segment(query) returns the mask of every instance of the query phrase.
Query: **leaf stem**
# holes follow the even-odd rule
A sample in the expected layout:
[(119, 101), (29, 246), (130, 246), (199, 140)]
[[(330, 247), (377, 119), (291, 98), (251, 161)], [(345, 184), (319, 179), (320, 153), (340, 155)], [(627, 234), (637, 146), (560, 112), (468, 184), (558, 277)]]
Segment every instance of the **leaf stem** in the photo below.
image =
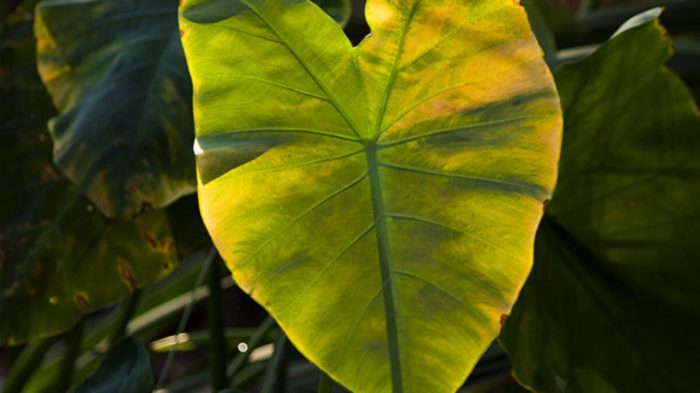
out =
[(280, 329), (278, 329), (274, 344), (274, 354), (272, 358), (269, 362), (263, 379), (263, 383), (261, 391), (263, 393), (284, 393), (286, 383), (286, 366), (289, 353), (289, 342), (284, 332)]
[(109, 343), (110, 347), (117, 341), (125, 335), (127, 326), (133, 315), (140, 298), (142, 292), (141, 289), (135, 289), (127, 298), (123, 303), (122, 308), (123, 309), (116, 322), (116, 325), (109, 339)]
[(367, 162), (369, 173), (373, 212), (376, 225), (376, 235), (382, 283), (382, 288), (385, 312), (386, 329), (391, 373), (391, 384), (393, 393), (403, 393), (401, 362), (398, 333), (398, 300), (394, 279), (394, 274), (386, 220), (386, 215), (379, 172), (379, 163), (377, 155), (377, 147), (374, 141), (369, 141), (366, 146)]
[(28, 344), (12, 364), (6, 377), (2, 393), (16, 393), (21, 392), (26, 383), (35, 371), (39, 369), (39, 365), (43, 359), (46, 353), (57, 340), (60, 336), (53, 336)]
[(65, 334), (65, 351), (56, 382), (54, 391), (57, 393), (64, 393), (70, 388), (76, 360), (80, 354), (81, 344), (83, 338), (87, 316), (82, 316), (78, 323)]
[(321, 371), (321, 373), (318, 388), (317, 393), (331, 393), (331, 390), (334, 382), (333, 381), (325, 372)]
[(251, 352), (257, 347), (259, 346), (268, 333), (275, 325), (275, 321), (272, 317), (268, 316), (258, 327), (251, 337), (247, 344), (247, 350), (238, 353), (228, 366), (226, 375), (231, 381), (231, 386), (235, 387), (234, 377), (236, 374), (242, 367), (249, 357)]
[(222, 296), (222, 292), (220, 282), (221, 272), (220, 261), (213, 260), (209, 269), (208, 280), (209, 293), (208, 302), (208, 320), (209, 340), (211, 383), (213, 390), (218, 391), (226, 388), (227, 383), (226, 374), (226, 344)]

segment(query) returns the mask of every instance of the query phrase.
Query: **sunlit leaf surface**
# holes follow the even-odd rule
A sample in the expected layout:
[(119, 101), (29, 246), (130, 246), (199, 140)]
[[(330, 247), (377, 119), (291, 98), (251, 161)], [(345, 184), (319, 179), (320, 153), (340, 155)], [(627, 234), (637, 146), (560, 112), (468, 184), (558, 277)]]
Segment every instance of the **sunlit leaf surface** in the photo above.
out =
[(537, 237), (535, 267), (502, 334), (502, 342), (510, 355), (517, 379), (538, 392), (599, 393), (620, 392), (691, 392), (700, 388), (700, 346), (696, 337), (700, 327), (700, 115), (696, 104), (679, 78), (662, 66), (671, 55), (671, 42), (655, 21), (644, 23), (658, 15), (658, 9), (642, 16), (584, 61), (559, 68), (555, 75), (564, 108), (565, 125), (559, 183)]
[(298, 0), (184, 0), (181, 13), (181, 32), (193, 83), (200, 207), (207, 227), (238, 283), (273, 315), (299, 350), (346, 387), (356, 392), (451, 392), (457, 389), (500, 328), (501, 316), (508, 314), (531, 265), (534, 233), (555, 181), (561, 127), (558, 98), (522, 8), (513, 1), (368, 1), (366, 13), (373, 34), (354, 48), (337, 24), (311, 2)]

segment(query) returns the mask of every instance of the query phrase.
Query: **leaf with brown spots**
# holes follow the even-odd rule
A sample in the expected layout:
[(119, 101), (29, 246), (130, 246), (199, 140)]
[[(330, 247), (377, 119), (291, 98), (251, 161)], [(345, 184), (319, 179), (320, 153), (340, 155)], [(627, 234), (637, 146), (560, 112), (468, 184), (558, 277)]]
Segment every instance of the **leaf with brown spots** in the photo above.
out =
[[(154, 211), (131, 221), (119, 222), (106, 219), (72, 183), (60, 175), (51, 162), (51, 148), (45, 127), (46, 121), (54, 113), (49, 98), (43, 90), (33, 63), (34, 46), (30, 35), (23, 39), (6, 41), (0, 35), (0, 42), (9, 44), (0, 48), (0, 67), (9, 71), (0, 80), (0, 163), (4, 185), (0, 190), (0, 302), (0, 342), (15, 344), (60, 333), (71, 326), (81, 315), (117, 301), (135, 288), (140, 287), (168, 273), (176, 262), (168, 221), (163, 211)], [(5, 27), (3, 34), (27, 28), (31, 21), (16, 21)]]

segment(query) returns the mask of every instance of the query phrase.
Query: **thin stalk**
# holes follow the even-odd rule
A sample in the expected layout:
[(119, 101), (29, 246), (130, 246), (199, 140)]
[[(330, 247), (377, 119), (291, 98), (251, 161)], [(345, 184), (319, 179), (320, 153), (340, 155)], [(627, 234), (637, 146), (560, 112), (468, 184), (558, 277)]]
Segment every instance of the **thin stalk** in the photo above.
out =
[(289, 343), (286, 336), (283, 331), (279, 328), (274, 344), (274, 354), (272, 358), (269, 362), (263, 379), (263, 383), (261, 391), (263, 393), (284, 393), (286, 384), (286, 378), (287, 362), (289, 354)]
[(210, 267), (208, 281), (209, 292), (208, 303), (208, 327), (210, 339), (209, 341), (211, 384), (214, 391), (219, 391), (227, 387), (226, 368), (226, 344), (223, 308), (222, 293), (220, 282), (221, 270), (219, 261), (215, 260)]
[(83, 316), (74, 327), (69, 330), (65, 336), (65, 351), (56, 382), (54, 391), (58, 393), (66, 392), (71, 387), (71, 381), (74, 372), (75, 362), (80, 354), (80, 347), (84, 332), (87, 317)]
[(273, 318), (268, 316), (258, 327), (247, 344), (247, 350), (243, 352), (239, 352), (230, 363), (228, 366), (226, 375), (231, 381), (232, 387), (236, 387), (234, 377), (248, 359), (252, 351), (259, 346), (270, 330), (275, 326), (275, 322)]
[[(189, 301), (184, 309), (179, 322), (175, 336), (177, 345), (178, 338), (182, 332), (183, 332), (190, 317), (196, 296), (196, 289), (201, 286), (217, 253), (215, 248), (213, 245), (205, 260), (199, 274), (194, 286), (190, 293)], [(163, 385), (167, 377), (175, 355), (174, 346), (168, 354), (158, 379), (155, 390), (159, 390)]]
[(58, 336), (46, 338), (40, 341), (28, 344), (17, 358), (12, 363), (6, 376), (2, 393), (17, 393), (21, 391), (26, 383), (32, 375), (38, 368), (46, 353), (57, 340)]
[(125, 335), (127, 326), (133, 315), (139, 300), (142, 292), (141, 289), (137, 289), (131, 293), (127, 299), (123, 303), (123, 309), (116, 322), (116, 325), (108, 341), (110, 346), (113, 344)]
[(333, 381), (325, 372), (321, 371), (321, 373), (317, 392), (320, 393), (330, 393), (334, 382)]

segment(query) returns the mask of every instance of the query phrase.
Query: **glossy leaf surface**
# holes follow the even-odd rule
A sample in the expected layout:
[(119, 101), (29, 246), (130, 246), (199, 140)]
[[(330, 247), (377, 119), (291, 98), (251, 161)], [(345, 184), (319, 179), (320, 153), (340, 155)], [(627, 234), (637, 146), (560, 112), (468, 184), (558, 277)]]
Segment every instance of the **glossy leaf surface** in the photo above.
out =
[(84, 381), (70, 390), (69, 393), (149, 393), (153, 391), (154, 381), (149, 358), (145, 348), (136, 338), (127, 337), (117, 342), (108, 352), (98, 369)]
[[(49, 98), (41, 85), (34, 63), (34, 46), (31, 36), (31, 20), (8, 24), (0, 37), (0, 162), (4, 185), (0, 190), (0, 341), (14, 344), (59, 333), (67, 329), (84, 313), (117, 301), (136, 287), (144, 285), (162, 276), (174, 267), (175, 259), (167, 218), (162, 212), (156, 211), (129, 222), (115, 222), (107, 219), (52, 165), (50, 139), (46, 129), (46, 120), (54, 114)], [(10, 34), (23, 39), (7, 39)]]
[(195, 181), (192, 152), (193, 128), (191, 114), (191, 86), (179, 38), (177, 22), (177, 1), (167, 0), (68, 1), (64, 0), (47, 0), (39, 3), (36, 27), (38, 67), (43, 80), (60, 114), (48, 124), (54, 141), (54, 160), (67, 176), (85, 189), (90, 199), (109, 217), (128, 218), (150, 207), (163, 207), (179, 197), (194, 191)]
[(654, 20), (658, 10), (645, 14), (580, 63), (561, 67), (555, 74), (564, 109), (565, 127), (558, 187), (538, 233), (534, 269), (500, 338), (510, 356), (517, 379), (538, 392), (641, 392), (690, 392), (700, 388), (697, 333), (700, 329), (700, 260), (697, 249), (700, 241), (700, 112), (682, 81), (662, 65), (671, 55), (671, 42)]
[(308, 1), (214, 0), (185, 0), (180, 14), (183, 42), (193, 81), (200, 208), (213, 239), (240, 286), (267, 308), (300, 351), (345, 386), (356, 392), (454, 392), (499, 330), (501, 316), (508, 313), (531, 266), (534, 233), (555, 180), (560, 134), (559, 100), (522, 8), (511, 1), (368, 1), (366, 11), (372, 34), (354, 48), (337, 24)]

